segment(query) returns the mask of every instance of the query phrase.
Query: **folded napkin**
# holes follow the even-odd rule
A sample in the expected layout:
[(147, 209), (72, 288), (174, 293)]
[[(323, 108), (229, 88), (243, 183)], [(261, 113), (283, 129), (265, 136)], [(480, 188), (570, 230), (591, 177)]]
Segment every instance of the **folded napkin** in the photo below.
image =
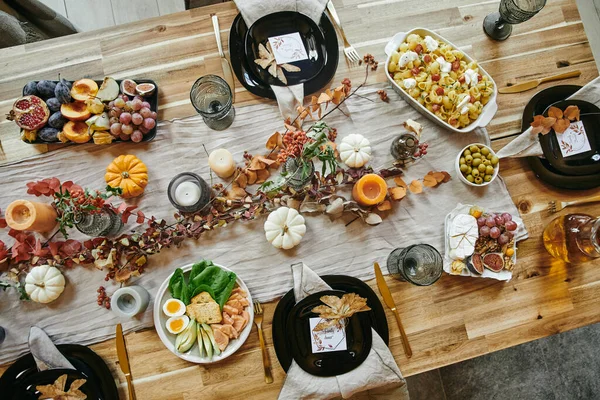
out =
[(56, 347), (52, 341), (43, 330), (35, 326), (30, 328), (29, 341), (29, 345), (31, 353), (36, 363), (38, 370), (41, 371), (52, 369), (76, 369)]
[[(530, 127), (524, 132), (499, 151), (497, 153), (498, 158), (517, 157), (543, 156), (543, 151), (539, 142), (538, 135), (532, 135), (531, 132), (532, 128)], [(571, 99), (587, 101), (600, 107), (600, 77), (590, 82), (567, 99)]]
[[(318, 24), (321, 18), (323, 12), (327, 4), (328, 0), (234, 0), (247, 26), (249, 27), (262, 17), (269, 14), (284, 11), (294, 11), (306, 15)], [(302, 104), (304, 96), (304, 84), (298, 84), (290, 86), (282, 86), (270, 85), (275, 95), (283, 118), (293, 117), (296, 113), (297, 106)]]
[[(356, 394), (353, 399), (361, 398), (370, 399), (408, 400), (409, 396), (406, 383), (389, 349), (376, 331), (372, 329), (372, 347), (366, 360), (357, 368), (345, 374), (332, 377), (319, 377), (311, 375), (300, 368), (297, 363), (293, 360), (279, 396), (279, 400), (298, 399), (328, 399), (341, 397), (346, 399)], [(292, 265), (294, 285), (294, 293), (296, 302), (313, 293), (332, 289), (320, 277), (303, 263)]]

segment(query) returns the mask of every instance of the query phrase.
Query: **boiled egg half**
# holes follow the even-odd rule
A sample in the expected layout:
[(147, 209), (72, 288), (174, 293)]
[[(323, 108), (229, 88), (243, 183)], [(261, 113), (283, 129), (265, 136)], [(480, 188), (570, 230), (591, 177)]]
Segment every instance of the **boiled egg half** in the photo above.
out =
[(184, 315), (186, 310), (186, 307), (183, 302), (177, 299), (171, 298), (164, 303), (163, 308), (163, 312), (169, 317), (176, 317)]
[(184, 315), (182, 316), (172, 317), (167, 320), (166, 323), (166, 327), (169, 332), (173, 334), (178, 334), (182, 332), (186, 327), (190, 321), (188, 316)]

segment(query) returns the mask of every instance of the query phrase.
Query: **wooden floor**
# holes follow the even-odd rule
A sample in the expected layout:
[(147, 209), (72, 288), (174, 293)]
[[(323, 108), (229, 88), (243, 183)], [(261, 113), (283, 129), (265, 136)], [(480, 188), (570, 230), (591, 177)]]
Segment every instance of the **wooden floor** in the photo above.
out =
[(39, 0), (59, 13), (66, 17), (82, 31), (90, 31), (126, 23), (169, 14), (185, 10), (185, 4), (184, 0)]

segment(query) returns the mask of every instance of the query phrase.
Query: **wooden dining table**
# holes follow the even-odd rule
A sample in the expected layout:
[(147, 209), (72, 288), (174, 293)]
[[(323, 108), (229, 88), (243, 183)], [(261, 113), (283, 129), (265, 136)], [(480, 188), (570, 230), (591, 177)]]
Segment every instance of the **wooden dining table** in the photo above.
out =
[[(551, 257), (542, 244), (542, 230), (556, 216), (571, 212), (600, 215), (600, 205), (576, 206), (553, 215), (547, 212), (548, 201), (581, 199), (598, 191), (561, 190), (539, 180), (524, 159), (506, 159), (501, 162), (501, 174), (529, 232), (529, 238), (518, 244), (518, 261), (510, 282), (445, 275), (431, 287), (417, 287), (386, 277), (399, 310), (414, 355), (410, 358), (405, 357), (399, 332), (392, 313), (386, 309), (390, 333), (389, 346), (403, 374), (409, 376), (600, 321), (600, 261), (571, 266)], [(0, 50), (0, 115), (7, 114), (25, 84), (31, 80), (84, 77), (143, 77), (155, 80), (159, 86), (159, 120), (182, 118), (197, 114), (189, 101), (190, 86), (200, 76), (212, 73), (222, 76), (221, 65), (211, 23), (212, 12), (219, 16), (223, 48), (228, 49), (229, 27), (238, 12), (233, 1), (128, 24)], [(459, 0), (448, 2), (425, 0), (408, 3), (401, 0), (334, 0), (348, 38), (361, 55), (371, 52), (381, 64), (377, 72), (369, 76), (369, 84), (386, 82), (383, 65), (385, 44), (395, 33), (417, 27), (425, 27), (436, 31), (477, 59), (501, 86), (575, 70), (582, 72), (580, 76), (562, 82), (542, 84), (539, 89), (561, 84), (585, 85), (599, 74), (574, 0), (553, 0), (528, 22), (515, 26), (511, 37), (503, 42), (492, 41), (482, 31), (482, 21), (486, 15), (498, 9), (499, 1)], [(264, 332), (273, 369), (274, 384), (264, 383), (261, 352), (255, 326), (244, 345), (232, 357), (213, 365), (196, 365), (180, 359), (167, 350), (153, 329), (129, 334), (126, 339), (137, 398), (145, 400), (205, 399), (272, 399), (277, 397), (286, 375), (278, 363), (273, 347), (271, 323), (277, 300), (264, 305)], [(498, 112), (487, 128), (495, 151), (502, 148), (520, 133), (523, 108), (537, 90), (498, 96)], [(0, 126), (0, 168), (7, 168), (32, 155), (56, 150), (59, 145), (27, 145), (20, 140), (18, 128), (11, 122), (2, 120)], [(127, 397), (125, 378), (119, 367), (114, 339), (90, 346), (106, 361), (118, 383), (122, 399)], [(364, 68), (347, 65), (340, 45), (340, 63), (333, 83), (347, 77), (358, 82), (364, 77)], [(254, 96), (236, 81), (236, 107), (270, 101)]]

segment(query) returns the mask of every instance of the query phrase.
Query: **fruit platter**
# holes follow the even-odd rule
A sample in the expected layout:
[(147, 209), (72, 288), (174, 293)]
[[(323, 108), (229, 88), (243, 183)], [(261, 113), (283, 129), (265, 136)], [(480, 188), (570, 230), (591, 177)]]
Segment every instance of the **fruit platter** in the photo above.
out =
[(21, 138), (24, 142), (32, 144), (63, 143), (82, 143), (108, 144), (121, 141), (139, 142), (152, 140), (156, 134), (158, 96), (156, 84), (150, 80), (117, 80), (106, 76), (101, 82), (85, 78), (70, 82), (64, 78), (57, 81), (44, 80), (28, 82), (23, 89), (23, 96), (15, 101), (7, 119), (14, 121), (21, 129)]
[(197, 263), (177, 268), (171, 276), (165, 280), (159, 289), (154, 308), (154, 323), (160, 338), (167, 348), (177, 356), (188, 361), (198, 363), (212, 363), (224, 359), (237, 351), (248, 337), (254, 317), (251, 296), (244, 282), (232, 271), (207, 260), (203, 260)]
[(512, 277), (512, 271), (516, 262), (517, 241), (525, 238), (525, 234), (523, 221), (518, 217), (505, 212), (493, 212), (477, 206), (458, 204), (456, 208), (445, 217), (445, 242), (444, 269), (447, 273), (455, 275), (490, 278), (509, 281)]

